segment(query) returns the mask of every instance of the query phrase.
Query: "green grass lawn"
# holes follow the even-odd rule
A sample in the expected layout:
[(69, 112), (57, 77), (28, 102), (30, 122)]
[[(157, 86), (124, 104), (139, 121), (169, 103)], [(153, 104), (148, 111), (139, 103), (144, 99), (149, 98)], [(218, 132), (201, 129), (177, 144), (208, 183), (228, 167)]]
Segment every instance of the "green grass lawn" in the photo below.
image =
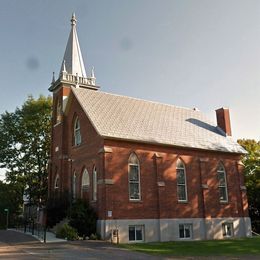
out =
[(260, 237), (253, 237), (255, 238), (250, 238), (223, 240), (196, 241), (184, 241), (168, 242), (142, 243), (128, 244), (124, 244), (118, 245), (121, 247), (140, 252), (156, 255), (162, 255), (185, 256), (218, 256), (220, 255), (225, 256), (252, 255), (260, 255)]

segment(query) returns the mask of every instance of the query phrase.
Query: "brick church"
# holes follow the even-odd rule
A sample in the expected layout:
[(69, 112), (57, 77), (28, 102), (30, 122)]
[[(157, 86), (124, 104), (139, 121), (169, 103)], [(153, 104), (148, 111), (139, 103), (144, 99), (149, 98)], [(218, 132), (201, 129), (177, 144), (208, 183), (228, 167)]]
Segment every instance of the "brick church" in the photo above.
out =
[(121, 243), (181, 240), (216, 239), (251, 236), (251, 229), (243, 171), (243, 166), (240, 160), (245, 150), (232, 139), (229, 112), (225, 107), (216, 110), (217, 125), (210, 121), (197, 109), (184, 108), (171, 105), (103, 92), (96, 84), (94, 69), (88, 77), (84, 65), (76, 30), (76, 19), (74, 14), (71, 20), (71, 30), (58, 79), (53, 81), (49, 89), (53, 94), (53, 109), (51, 159), (49, 174), (49, 194), (62, 194), (67, 191), (75, 198), (85, 198), (95, 209), (98, 216), (97, 229), (102, 239), (113, 239), (115, 234)]

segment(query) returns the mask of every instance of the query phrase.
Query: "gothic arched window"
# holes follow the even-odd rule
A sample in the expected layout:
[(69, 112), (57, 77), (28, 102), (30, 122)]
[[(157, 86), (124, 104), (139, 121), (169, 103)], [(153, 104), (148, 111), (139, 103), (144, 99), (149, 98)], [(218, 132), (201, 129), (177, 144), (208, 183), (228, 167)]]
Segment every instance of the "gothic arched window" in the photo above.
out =
[(74, 200), (76, 197), (76, 181), (77, 177), (76, 176), (76, 172), (74, 172), (72, 178), (72, 195)]
[(132, 153), (129, 158), (128, 163), (129, 181), (129, 199), (132, 200), (139, 200), (141, 199), (140, 186), (140, 168), (139, 161), (135, 153)]
[(97, 173), (95, 165), (93, 168), (93, 174), (92, 179), (93, 177), (93, 183), (92, 181), (93, 185), (93, 200), (96, 201), (97, 199)]
[(86, 168), (85, 168), (82, 175), (82, 180), (81, 187), (82, 185), (82, 190), (85, 190), (83, 191), (87, 190), (90, 184), (89, 174)]
[(220, 197), (219, 198), (220, 202), (228, 202), (227, 184), (226, 177), (226, 172), (223, 164), (221, 163), (219, 163), (217, 170), (218, 185)]
[(62, 112), (62, 108), (60, 99), (58, 97), (56, 107), (56, 123), (60, 123), (61, 122)]
[(81, 144), (81, 139), (80, 126), (80, 122), (78, 118), (78, 116), (75, 120), (74, 125), (74, 145), (77, 146)]
[(54, 187), (56, 189), (58, 189), (60, 185), (60, 178), (58, 174), (57, 174), (55, 178)]
[(186, 173), (185, 166), (182, 160), (178, 158), (176, 167), (177, 183), (177, 191), (178, 201), (187, 201), (187, 188), (186, 177)]

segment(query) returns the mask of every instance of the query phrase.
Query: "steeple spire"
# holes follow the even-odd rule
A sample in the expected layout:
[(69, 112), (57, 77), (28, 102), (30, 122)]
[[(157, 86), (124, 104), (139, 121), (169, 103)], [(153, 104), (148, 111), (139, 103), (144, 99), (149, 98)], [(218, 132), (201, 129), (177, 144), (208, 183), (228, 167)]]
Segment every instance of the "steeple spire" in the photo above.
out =
[(49, 90), (53, 91), (61, 86), (71, 87), (72, 86), (80, 87), (95, 90), (99, 89), (99, 86), (96, 85), (96, 80), (94, 72), (94, 68), (92, 68), (91, 74), (89, 77), (87, 76), (82, 56), (77, 34), (76, 27), (77, 22), (76, 17), (74, 12), (71, 18), (71, 29), (64, 56), (62, 62), (59, 76), (57, 80), (55, 80), (54, 76)]
[(71, 24), (72, 26), (76, 25), (77, 20), (76, 19), (75, 13), (73, 13), (72, 16), (71, 20)]
[[(79, 43), (76, 28), (76, 22), (77, 22), (76, 18), (75, 13), (72, 14), (71, 23), (71, 30), (67, 44), (63, 60), (64, 61), (65, 59), (66, 63), (66, 70), (68, 74), (76, 75), (76, 73), (77, 73), (79, 77), (87, 78), (87, 77), (83, 60)], [(64, 68), (62, 63), (60, 72), (61, 74)]]

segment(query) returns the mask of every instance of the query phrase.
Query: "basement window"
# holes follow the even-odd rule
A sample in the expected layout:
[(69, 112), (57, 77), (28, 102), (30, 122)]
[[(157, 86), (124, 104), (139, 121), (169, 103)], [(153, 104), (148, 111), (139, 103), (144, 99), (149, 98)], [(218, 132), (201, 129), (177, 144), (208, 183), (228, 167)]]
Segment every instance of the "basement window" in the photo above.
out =
[(193, 230), (192, 224), (180, 224), (179, 227), (179, 238), (184, 239), (188, 238), (192, 238), (192, 228)]
[(138, 242), (144, 241), (144, 226), (142, 225), (135, 225), (133, 226), (129, 226), (129, 241), (140, 241)]
[(233, 223), (231, 222), (227, 223), (223, 223), (222, 226), (222, 231), (223, 237), (229, 238), (227, 237), (233, 237)]

